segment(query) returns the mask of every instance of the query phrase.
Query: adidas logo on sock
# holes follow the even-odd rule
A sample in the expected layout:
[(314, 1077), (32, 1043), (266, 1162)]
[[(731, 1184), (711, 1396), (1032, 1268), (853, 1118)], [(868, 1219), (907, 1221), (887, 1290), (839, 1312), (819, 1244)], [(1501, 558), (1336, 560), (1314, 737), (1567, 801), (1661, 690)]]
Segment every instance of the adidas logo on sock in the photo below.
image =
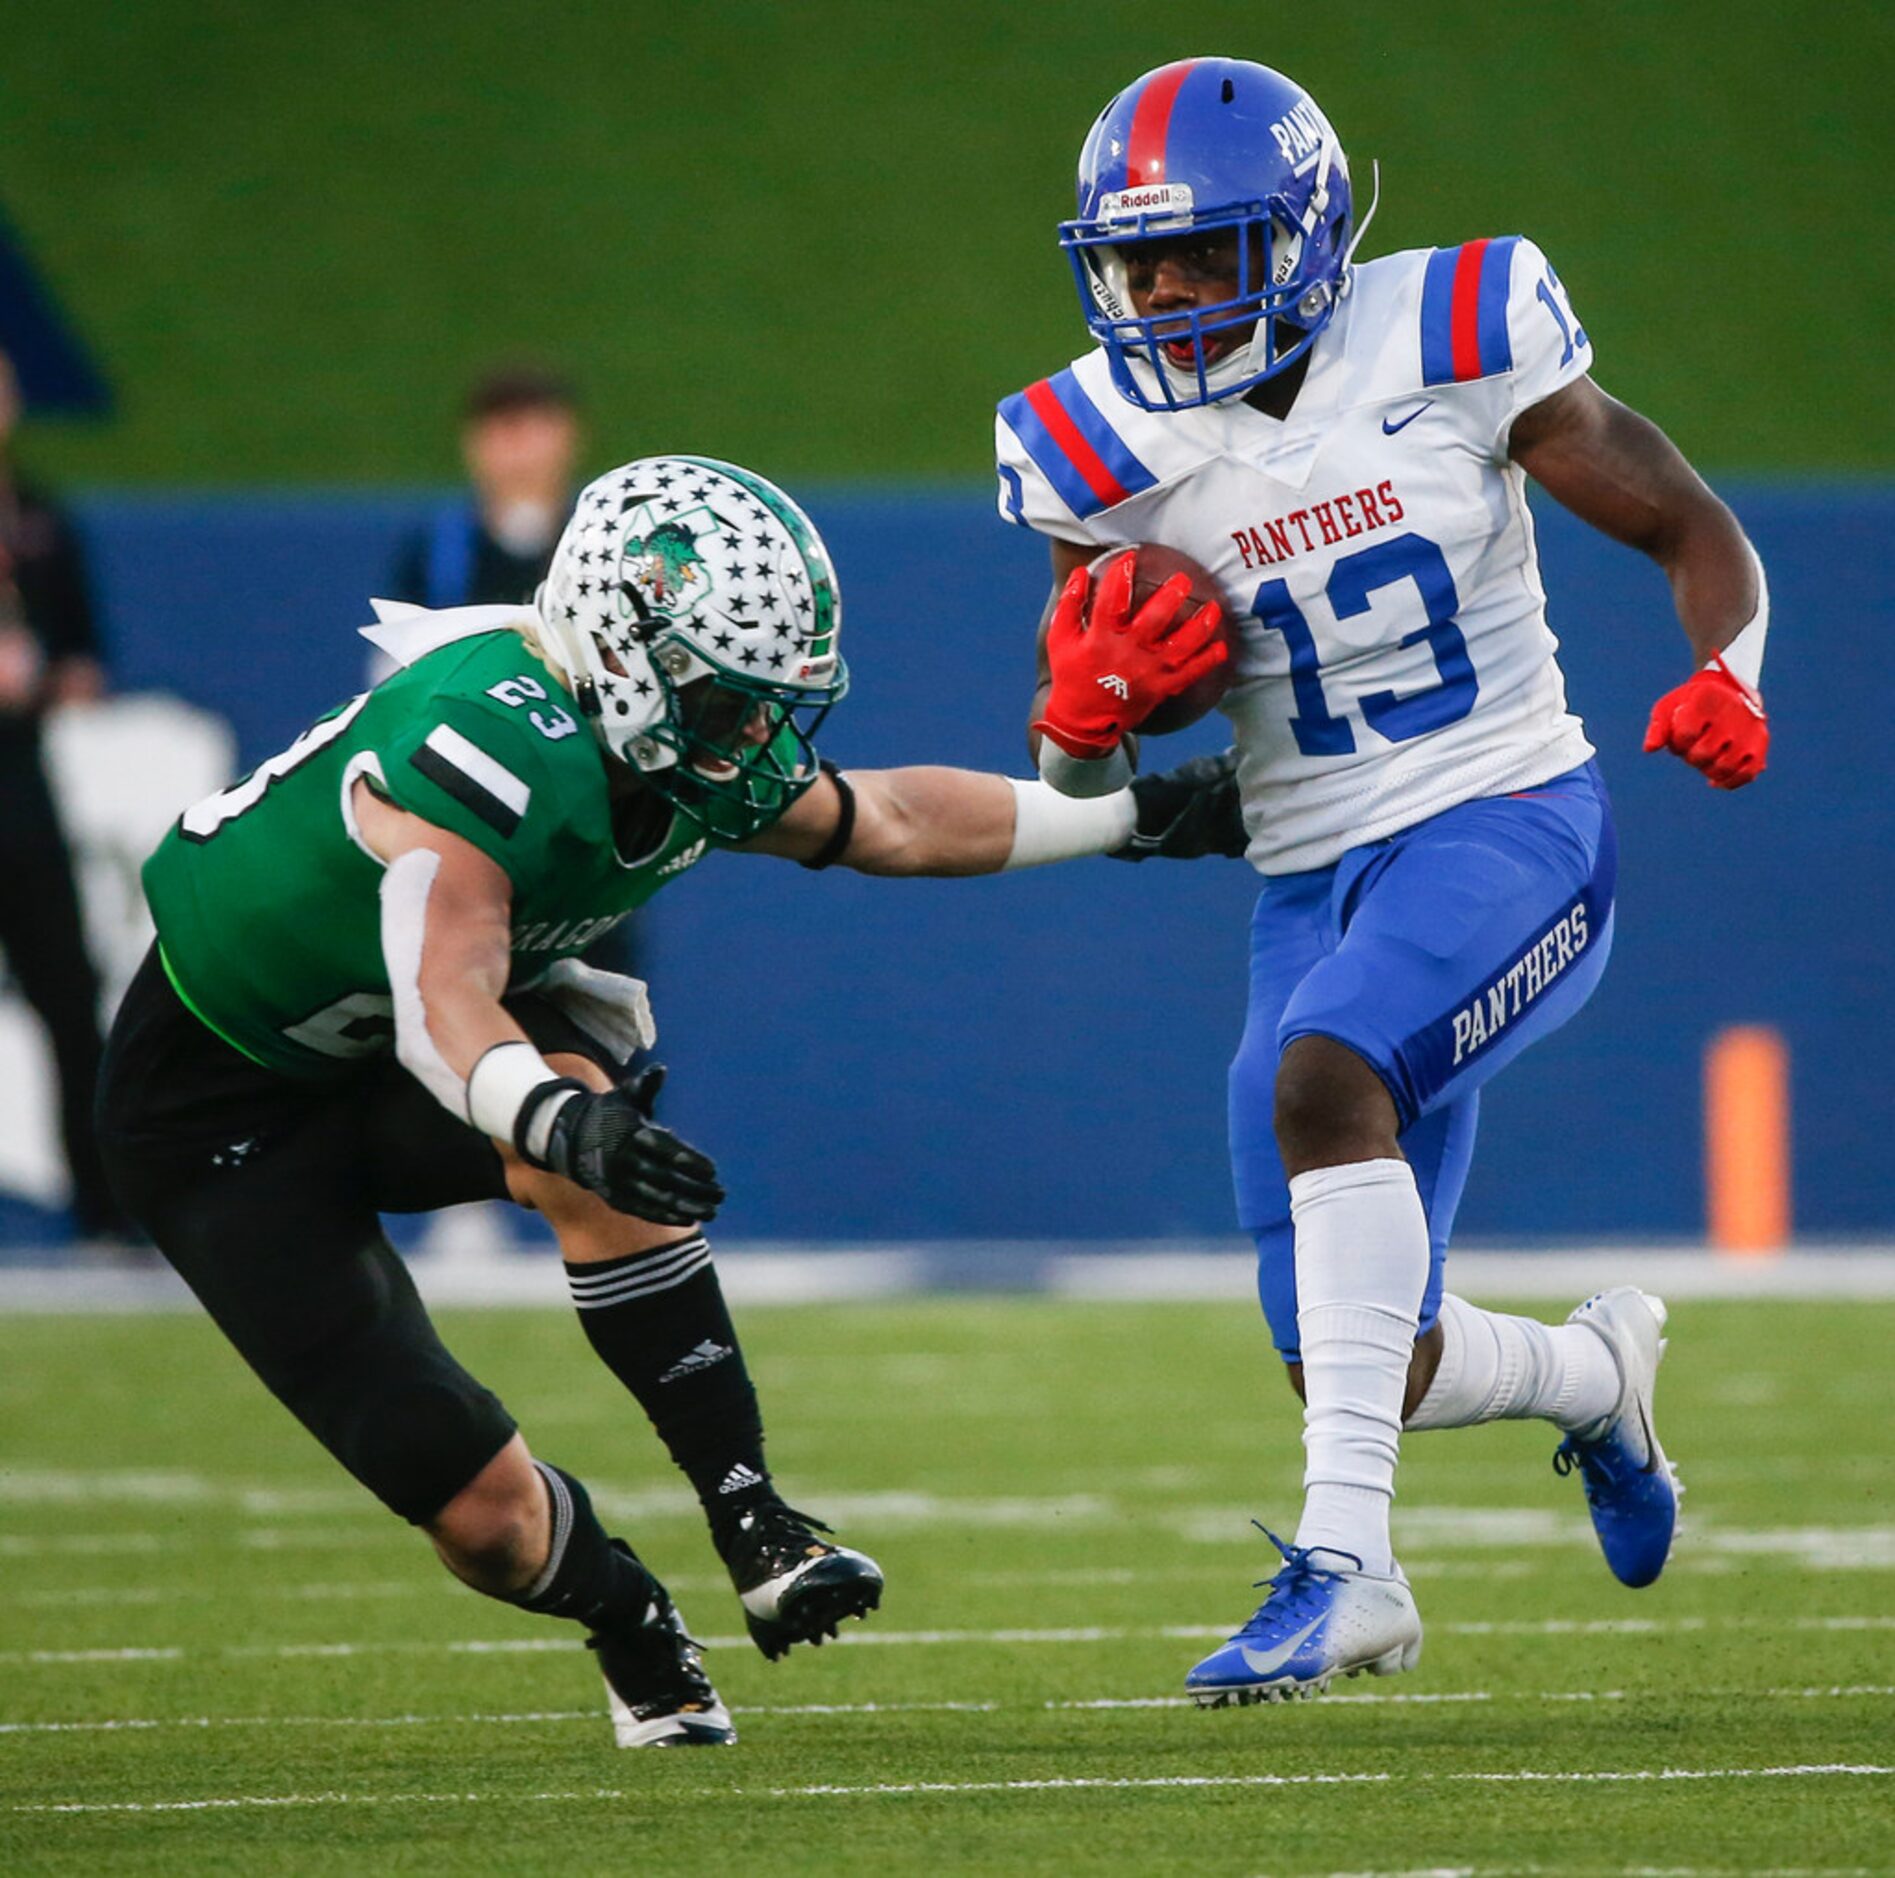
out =
[(718, 1489), (720, 1495), (728, 1495), (762, 1484), (762, 1477), (746, 1464), (740, 1462), (727, 1473)]
[(732, 1349), (706, 1339), (659, 1376), (660, 1384), (669, 1383), (689, 1374), (709, 1368), (733, 1354)]

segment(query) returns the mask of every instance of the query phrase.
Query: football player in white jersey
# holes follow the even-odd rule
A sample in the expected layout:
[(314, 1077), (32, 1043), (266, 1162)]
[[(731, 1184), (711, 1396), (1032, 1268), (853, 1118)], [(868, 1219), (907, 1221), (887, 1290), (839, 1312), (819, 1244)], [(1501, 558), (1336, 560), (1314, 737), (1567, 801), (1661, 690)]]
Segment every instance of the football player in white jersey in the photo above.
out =
[(1240, 1220), (1258, 1243), (1264, 1311), (1305, 1408), (1305, 1504), (1262, 1608), (1186, 1679), (1207, 1706), (1318, 1693), (1335, 1674), (1406, 1669), (1418, 1659), (1422, 1625), (1389, 1538), (1400, 1431), (1538, 1416), (1564, 1431), (1555, 1466), (1579, 1472), (1608, 1565), (1628, 1585), (1651, 1583), (1671, 1547), (1678, 1489), (1651, 1424), (1664, 1306), (1630, 1286), (1588, 1300), (1560, 1327), (1489, 1313), (1443, 1292), (1443, 1257), (1471, 1154), (1480, 1085), (1586, 1001), (1612, 946), (1615, 851), (1609, 804), (1581, 723), (1568, 711), (1539, 575), (1525, 480), (1663, 569), (1697, 669), (1654, 707), (1646, 749), (1670, 748), (1722, 789), (1743, 786), (1764, 768), (1768, 731), (1758, 688), (1768, 604), (1761, 565), (1735, 520), (1660, 430), (1593, 384), (1590, 343), (1548, 258), (1519, 235), (1357, 261), (1349, 169), (1334, 130), (1300, 85), (1256, 63), (1206, 57), (1159, 67), (1112, 99), (1079, 159), (1079, 215), (1060, 230), (1098, 349), (1001, 404), (997, 432), (1002, 515), (1049, 537), (1055, 578), (1033, 719), (1042, 776), (1079, 796), (1118, 786), (1130, 769), (1126, 702), (1167, 686), (1101, 624), (1123, 604), (1123, 560), (1093, 583), (1087, 564), (1113, 548), (1158, 542), (1202, 562), (1222, 589), (1234, 636), (1229, 692), (1249, 859), (1264, 879), (1253, 927), (1249, 1016), (1230, 1076), (1231, 1147)]

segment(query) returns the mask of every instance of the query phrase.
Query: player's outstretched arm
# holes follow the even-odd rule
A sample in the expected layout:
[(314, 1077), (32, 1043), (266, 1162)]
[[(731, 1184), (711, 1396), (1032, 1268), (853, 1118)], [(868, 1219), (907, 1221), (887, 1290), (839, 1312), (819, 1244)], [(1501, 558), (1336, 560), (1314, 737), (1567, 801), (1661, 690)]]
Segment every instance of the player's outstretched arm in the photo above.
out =
[(1664, 571), (1699, 669), (1654, 707), (1645, 748), (1670, 748), (1721, 788), (1738, 788), (1761, 772), (1767, 759), (1768, 729), (1760, 693), (1761, 656), (1768, 619), (1767, 590), (1760, 562), (1735, 518), (1660, 428), (1581, 377), (1520, 414), (1511, 429), (1509, 454), (1561, 504), (1604, 533), (1649, 555)]
[(1107, 853), (1131, 839), (1137, 822), (1134, 801), (1127, 789), (1087, 802), (1070, 801), (1041, 784), (955, 768), (918, 766), (898, 769), (824, 773), (773, 828), (746, 845), (746, 851), (770, 853), (820, 868), (835, 862), (871, 875), (969, 876)]
[(921, 767), (842, 774), (829, 769), (781, 822), (747, 847), (822, 867), (838, 862), (871, 874), (972, 875), (1097, 854), (1129, 860), (1241, 856), (1247, 846), (1232, 750), (1142, 778), (1107, 796), (1075, 801), (1043, 784), (965, 770)]

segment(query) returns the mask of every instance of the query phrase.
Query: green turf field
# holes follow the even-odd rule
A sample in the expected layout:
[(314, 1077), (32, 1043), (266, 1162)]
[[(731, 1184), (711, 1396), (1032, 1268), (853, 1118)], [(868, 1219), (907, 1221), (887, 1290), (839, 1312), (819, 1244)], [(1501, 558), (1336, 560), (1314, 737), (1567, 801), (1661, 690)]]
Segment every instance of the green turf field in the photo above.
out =
[(1179, 56), (1228, 52), (1289, 70), (1326, 105), (1362, 179), (1379, 156), (1387, 192), (1365, 254), (1524, 230), (1547, 249), (1596, 342), (1600, 383), (1651, 412), (1712, 470), (1888, 470), (1895, 458), (1883, 335), (1895, 269), (1887, 241), (1895, 10), (1854, 0), (1806, 8), (1709, 0), (1503, 8), (1488, 0), (1371, 0), (1302, 10), (1206, 0), (1183, 12), (1122, 0), (965, 0), (891, 8), (861, 0), (680, 9), (651, 0), (584, 0), (537, 11), (494, 0), (332, 0), (320, 7), (262, 9), (241, 0), (141, 0), (137, 7), (8, 7), (0, 72), (0, 200), (119, 389), (120, 420), (38, 439), (35, 460), (91, 483), (433, 482), (455, 474), (451, 415), (465, 376), (498, 353), (526, 348), (564, 359), (592, 390), (599, 463), (684, 446), (753, 463), (786, 480), (988, 475), (993, 402), (1085, 349), (1077, 302), (1054, 238), (1085, 129), (1109, 96), (1141, 71)]
[(540, 1449), (581, 1473), (678, 1591), (745, 1737), (733, 1752), (616, 1754), (587, 1657), (554, 1627), (459, 1591), (271, 1405), (205, 1324), (191, 1318), (12, 1320), (0, 1339), (0, 1871), (626, 1872), (1817, 1873), (1888, 1870), (1895, 1845), (1895, 1499), (1885, 1413), (1895, 1306), (1681, 1305), (1660, 1397), (1666, 1439), (1690, 1486), (1687, 1535), (1662, 1585), (1635, 1595), (1612, 1584), (1594, 1552), (1575, 1484), (1552, 1477), (1546, 1431), (1512, 1425), (1412, 1441), (1396, 1533), (1431, 1629), (1421, 1670), (1299, 1708), (1206, 1713), (1177, 1705), (1178, 1679), (1211, 1637), (1247, 1613), (1264, 1555), (1247, 1516), (1294, 1517), (1297, 1422), (1241, 1309), (931, 1300), (896, 1306), (752, 1310), (746, 1323), (784, 1484), (889, 1567), (890, 1599), (874, 1625), (772, 1668), (751, 1653), (691, 1507), (564, 1312), (456, 1315), (449, 1338), (506, 1396)]

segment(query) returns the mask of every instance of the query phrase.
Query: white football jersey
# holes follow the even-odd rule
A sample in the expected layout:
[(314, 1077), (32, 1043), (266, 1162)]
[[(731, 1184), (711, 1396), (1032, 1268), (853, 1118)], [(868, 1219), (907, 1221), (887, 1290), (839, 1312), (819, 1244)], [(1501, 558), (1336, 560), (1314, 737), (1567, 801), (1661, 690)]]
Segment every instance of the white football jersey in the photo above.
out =
[(1507, 459), (1510, 426), (1517, 414), (1588, 370), (1592, 351), (1545, 256), (1522, 236), (1405, 252), (1358, 265), (1286, 420), (1268, 417), (1240, 400), (1178, 412), (1143, 412), (1117, 393), (1102, 350), (1001, 403), (997, 427), (1001, 512), (1008, 520), (1085, 547), (1163, 543), (1195, 558), (1215, 577), (1234, 628), (1234, 676), (1222, 707), (1234, 726), (1251, 862), (1266, 875), (1310, 870), (1469, 799), (1535, 786), (1585, 761), (1593, 750), (1567, 705), (1541, 584), (1523, 472)]

